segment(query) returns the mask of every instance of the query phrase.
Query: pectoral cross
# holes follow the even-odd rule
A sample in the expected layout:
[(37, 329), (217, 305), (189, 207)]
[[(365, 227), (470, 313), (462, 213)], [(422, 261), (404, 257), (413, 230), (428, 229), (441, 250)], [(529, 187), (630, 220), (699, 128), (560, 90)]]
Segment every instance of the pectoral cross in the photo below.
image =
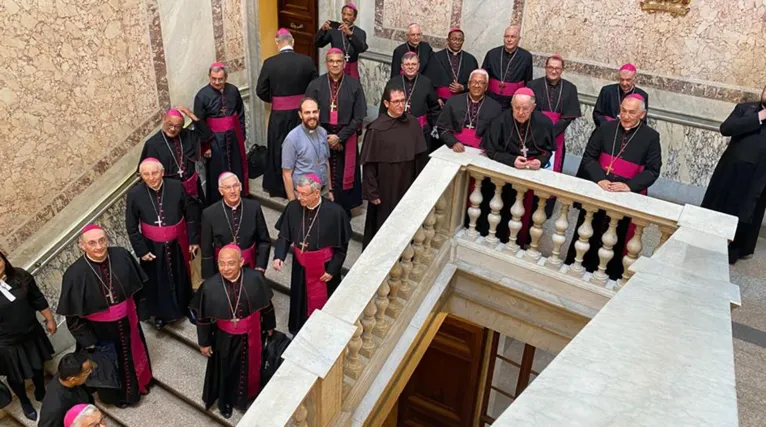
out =
[(344, 54), (344, 58), (346, 62), (349, 62), (350, 60), (350, 55), (346, 54), (345, 56)]
[(107, 295), (107, 299), (109, 300), (110, 305), (113, 305), (115, 301), (114, 300), (113, 294), (111, 288), (108, 291)]
[(465, 127), (468, 129), (473, 129), (476, 127), (472, 126), (474, 125), (470, 123)]
[(608, 165), (606, 169), (606, 174), (608, 175), (612, 174), (613, 169), (612, 165)]
[(163, 225), (161, 217), (158, 214), (158, 219), (154, 223), (158, 225), (156, 226), (162, 227)]
[(305, 251), (306, 246), (308, 246), (308, 243), (305, 241), (300, 244), (301, 248), (301, 253), (304, 253)]
[(183, 178), (184, 172), (183, 170), (179, 168), (178, 173), (179, 177), (182, 178)]
[(235, 318), (232, 319), (232, 323), (233, 323), (235, 329), (239, 328), (238, 327), (238, 323), (240, 320), (240, 319), (235, 317)]
[(521, 151), (523, 157), (526, 158), (527, 158), (528, 148), (525, 146), (523, 146), (520, 151)]
[(220, 108), (220, 113), (224, 115), (227, 113), (227, 110), (226, 106), (222, 106), (221, 110)]
[(505, 82), (500, 82), (499, 87), (500, 89), (504, 89), (505, 85)]
[(332, 112), (336, 111), (337, 107), (337, 106), (334, 101), (333, 101), (330, 106), (330, 111)]
[(408, 103), (406, 103), (406, 110), (408, 113), (411, 109), (411, 105), (408, 101)]

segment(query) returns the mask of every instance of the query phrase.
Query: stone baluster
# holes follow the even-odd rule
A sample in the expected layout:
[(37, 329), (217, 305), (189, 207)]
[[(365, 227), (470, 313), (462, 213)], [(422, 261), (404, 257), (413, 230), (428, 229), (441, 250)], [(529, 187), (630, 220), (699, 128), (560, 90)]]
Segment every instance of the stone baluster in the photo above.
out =
[(586, 211), (584, 221), (577, 230), (578, 238), (574, 245), (576, 253), (575, 262), (569, 267), (568, 274), (578, 277), (582, 277), (586, 271), (582, 263), (585, 255), (590, 248), (589, 239), (593, 236), (594, 232), (592, 224), (593, 217), (597, 209), (595, 206), (589, 205), (582, 205), (582, 209)]
[(543, 192), (538, 191), (534, 193), (538, 199), (538, 206), (531, 218), (533, 223), (532, 227), (530, 227), (530, 243), (529, 248), (525, 251), (525, 256), (533, 260), (538, 260), (541, 256), (539, 249), (539, 243), (544, 231), (543, 227), (545, 222), (547, 219), (547, 215), (545, 211), (546, 203), (550, 195)]
[(470, 173), (475, 182), (474, 190), (469, 197), (470, 206), (467, 211), (469, 219), (469, 227), (465, 234), (471, 239), (477, 238), (479, 234), (476, 228), (476, 223), (481, 214), (480, 206), (483, 200), (483, 197), (481, 191), (483, 176), (478, 173)]
[(424, 264), (430, 265), (433, 260), (434, 256), (432, 248), (432, 244), (436, 231), (434, 227), (435, 221), (435, 213), (433, 208), (427, 216), (424, 221), (423, 225), (423, 229), (425, 234), (423, 257)]
[(412, 260), (414, 255), (414, 250), (412, 245), (407, 245), (402, 254), (400, 264), (402, 271), (401, 285), (399, 289), (400, 297), (405, 300), (409, 299), (412, 293), (413, 288), (410, 280), (410, 276), (413, 266)]
[(447, 206), (447, 201), (445, 196), (443, 193), (439, 198), (435, 206), (435, 221), (436, 219), (435, 227), (436, 233), (432, 245), (439, 250), (447, 239), (447, 232), (446, 215), (445, 210)]
[(414, 250), (413, 267), (412, 273), (413, 281), (417, 283), (422, 277), (422, 275), (427, 267), (424, 262), (424, 253), (425, 249), (423, 244), (425, 240), (425, 232), (422, 226), (417, 229), (417, 230), (414, 236), (412, 245)]
[(294, 426), (299, 427), (308, 427), (308, 411), (305, 402), (302, 402), (298, 407), (294, 413), (293, 418)]
[(661, 234), (660, 239), (660, 240), (656, 248), (654, 249), (653, 254), (669, 239), (669, 237), (673, 234), (674, 230), (673, 228), (664, 226), (659, 226)]
[(361, 323), (363, 327), (362, 337), (362, 346), (359, 353), (368, 358), (372, 356), (375, 350), (375, 343), (373, 337), (373, 331), (376, 325), (376, 316), (377, 308), (374, 302), (374, 298), (366, 306), (363, 312), (363, 316), (361, 320)]
[(376, 312), (375, 316), (376, 320), (376, 324), (374, 330), (373, 329), (374, 334), (380, 337), (385, 337), (391, 324), (389, 320), (386, 316), (386, 311), (389, 305), (389, 300), (390, 288), (388, 284), (388, 280), (384, 280), (378, 289), (376, 298), (375, 299)]
[(362, 365), (359, 353), (362, 346), (362, 341), (361, 336), (363, 331), (363, 327), (360, 321), (358, 319), (355, 324), (357, 328), (347, 346), (346, 361), (345, 359), (344, 370), (345, 374), (354, 379), (358, 379), (361, 372)]
[(607, 266), (614, 256), (613, 246), (618, 242), (618, 237), (616, 232), (618, 223), (623, 217), (623, 215), (615, 212), (609, 212), (608, 210), (607, 215), (610, 219), (608, 227), (602, 236), (602, 246), (598, 249), (599, 262), (598, 269), (592, 274), (591, 282), (603, 285), (607, 282), (609, 278), (606, 273)]
[(514, 254), (521, 248), (517, 243), (518, 234), (522, 227), (522, 218), (525, 213), (524, 203), (524, 199), (527, 189), (521, 185), (513, 184), (513, 189), (516, 190), (516, 199), (510, 210), (512, 218), (509, 222), (510, 235), (508, 243), (506, 245), (506, 249)]
[(403, 306), (398, 297), (401, 282), (402, 268), (399, 262), (396, 262), (389, 273), (389, 277), (388, 282), (390, 290), (389, 297), (389, 304), (386, 313), (393, 318), (396, 319), (402, 310)]
[(498, 243), (499, 240), (496, 236), (497, 227), (501, 220), (501, 211), (503, 207), (502, 194), (502, 190), (505, 184), (502, 180), (492, 178), (491, 182), (495, 185), (494, 196), (490, 201), (489, 206), (491, 211), (488, 215), (489, 233), (485, 238), (486, 242), (493, 245)]
[(635, 262), (640, 255), (643, 248), (642, 236), (644, 228), (648, 225), (648, 223), (637, 219), (633, 219), (632, 222), (635, 227), (634, 234), (630, 240), (626, 244), (627, 252), (622, 261), (624, 269), (622, 277), (617, 281), (615, 290), (620, 290), (633, 274), (629, 269), (631, 265)]
[(561, 267), (563, 260), (561, 256), (561, 248), (566, 241), (566, 237), (565, 235), (569, 227), (568, 214), (572, 202), (562, 198), (557, 198), (561, 206), (559, 215), (554, 224), (556, 232), (552, 237), (553, 247), (551, 256), (546, 259), (546, 266), (550, 267), (557, 270)]

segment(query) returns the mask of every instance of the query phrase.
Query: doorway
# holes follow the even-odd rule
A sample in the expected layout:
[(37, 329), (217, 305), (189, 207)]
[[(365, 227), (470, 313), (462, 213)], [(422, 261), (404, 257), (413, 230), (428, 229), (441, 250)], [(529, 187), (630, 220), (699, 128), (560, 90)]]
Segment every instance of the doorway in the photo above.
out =
[(318, 51), (314, 44), (314, 36), (318, 29), (318, 4), (317, 0), (278, 0), (278, 27), (290, 30), (295, 41), (294, 48), (295, 52), (310, 56), (318, 68)]

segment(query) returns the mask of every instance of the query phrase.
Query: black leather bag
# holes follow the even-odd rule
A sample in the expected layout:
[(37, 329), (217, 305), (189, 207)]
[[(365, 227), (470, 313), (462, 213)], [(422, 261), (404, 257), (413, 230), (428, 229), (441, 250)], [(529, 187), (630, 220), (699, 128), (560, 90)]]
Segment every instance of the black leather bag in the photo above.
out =
[(267, 162), (267, 147), (255, 144), (251, 149), (247, 156), (248, 166), (248, 179), (254, 179), (259, 177), (264, 174)]
[(4, 408), (9, 405), (12, 401), (12, 396), (10, 391), (8, 388), (4, 383), (0, 381), (0, 409)]
[(88, 356), (92, 362), (96, 365), (86, 382), (87, 387), (100, 388), (107, 388), (118, 389), (122, 387), (122, 382), (119, 370), (118, 359), (116, 349), (114, 344), (110, 342), (100, 342), (93, 350), (88, 352)]
[(267, 336), (262, 352), (262, 363), (260, 380), (261, 384), (261, 388), (263, 388), (273, 376), (283, 361), (282, 355), (289, 345), (291, 341), (284, 333), (275, 330), (271, 337)]

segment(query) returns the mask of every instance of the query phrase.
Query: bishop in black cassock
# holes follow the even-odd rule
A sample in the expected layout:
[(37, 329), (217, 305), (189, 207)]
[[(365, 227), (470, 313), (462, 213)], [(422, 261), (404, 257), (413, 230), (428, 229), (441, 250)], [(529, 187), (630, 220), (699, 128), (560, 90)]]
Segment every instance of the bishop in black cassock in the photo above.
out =
[(486, 96), (488, 77), (487, 72), (481, 69), (472, 72), (468, 84), (469, 92), (451, 97), (445, 104), (438, 118), (436, 125), (440, 140), (447, 146), (457, 152), (464, 152), (464, 146), (479, 148), (483, 137), (489, 128), (491, 121), (502, 112), (501, 106), (493, 99)]
[[(622, 102), (628, 96), (632, 94), (640, 95), (643, 99), (648, 112), (648, 94), (643, 90), (635, 85), (635, 80), (637, 73), (636, 67), (632, 64), (625, 64), (619, 70), (619, 83), (603, 86), (600, 91), (594, 107), (593, 116), (594, 122), (597, 127), (607, 122), (618, 120), (618, 116)], [(646, 123), (646, 117), (642, 120)]]
[(367, 126), (361, 157), (364, 170), (364, 180), (363, 187), (364, 197), (368, 202), (363, 243), (364, 248), (368, 245), (415, 180), (424, 166), (428, 158), (428, 149), (417, 119), (413, 116), (404, 112), (406, 100), (403, 90), (396, 87), (386, 89), (383, 96), (388, 111)]
[(424, 73), (431, 80), (437, 96), (444, 102), (454, 96), (468, 91), (468, 81), (471, 73), (478, 68), (477, 59), (471, 54), (463, 50), (464, 34), (460, 28), (451, 28), (448, 34), (447, 43), (448, 47), (433, 54)]
[(155, 317), (155, 325), (161, 329), (165, 324), (182, 318), (188, 314), (188, 304), (192, 295), (190, 264), (191, 253), (199, 247), (199, 218), (197, 209), (191, 209), (182, 184), (176, 180), (162, 178), (162, 166), (156, 159), (148, 158), (141, 163), (140, 171), (143, 182), (138, 184), (128, 192), (126, 211), (126, 229), (134, 252), (140, 260), (140, 265), (148, 277), (143, 294), (146, 299), (147, 315)]
[(202, 400), (209, 409), (217, 399), (219, 411), (227, 419), (231, 417), (233, 406), (244, 411), (252, 399), (256, 398), (260, 391), (260, 379), (263, 335), (271, 334), (276, 326), (276, 317), (271, 301), (273, 294), (264, 277), (263, 272), (244, 267), (240, 249), (235, 245), (228, 245), (222, 249), (218, 263), (221, 272), (206, 279), (196, 293), (189, 307), (197, 314), (198, 343), (201, 351), (208, 359)]
[(293, 261), (291, 277), (289, 327), (290, 332), (295, 336), (314, 311), (322, 308), (341, 281), (341, 269), (345, 260), (352, 232), (348, 216), (339, 205), (321, 197), (320, 193), (321, 185), (314, 175), (306, 175), (297, 180), (296, 190), (302, 197), (289, 203), (276, 224), (279, 233), (274, 256), (274, 267), (280, 272), (291, 246), (293, 254)]
[(743, 103), (738, 105), (720, 127), (721, 134), (732, 139), (719, 160), (709, 184), (702, 203), (702, 207), (737, 216), (739, 220), (735, 237), (729, 246), (729, 260), (732, 265), (739, 259), (748, 259), (753, 255), (766, 208), (766, 89), (763, 90), (760, 102)]
[(216, 190), (217, 177), (222, 173), (229, 171), (235, 173), (243, 184), (245, 194), (249, 194), (247, 161), (245, 149), (246, 131), (244, 104), (239, 89), (235, 86), (226, 82), (227, 72), (223, 64), (219, 63), (213, 63), (209, 70), (210, 83), (204, 87), (196, 94), (194, 104), (194, 114), (201, 120), (205, 120), (214, 134), (209, 143), (203, 146), (202, 152), (208, 159), (206, 166), (206, 193), (208, 205), (220, 201), (220, 196)]
[[(430, 151), (434, 151), (439, 147), (433, 143), (431, 138), (432, 124), (436, 122), (441, 108), (431, 82), (429, 78), (422, 74), (418, 73), (418, 57), (413, 53), (407, 53), (402, 58), (404, 74), (394, 77), (386, 83), (384, 91), (389, 88), (396, 87), (404, 91), (405, 95), (405, 113), (413, 115), (421, 126), (425, 139)], [(387, 115), (387, 108), (381, 99), (379, 115)]]
[(432, 55), (433, 55), (433, 50), (429, 43), (422, 41), (422, 30), (418, 24), (412, 24), (408, 26), (407, 35), (407, 41), (395, 48), (392, 55), (391, 70), (391, 79), (402, 74), (403, 74), (402, 66), (402, 59), (405, 54), (409, 52), (415, 53), (419, 59), (419, 67), (418, 72), (423, 73), (427, 68)]
[(327, 131), (330, 150), (330, 166), (332, 178), (332, 187), (335, 202), (341, 205), (350, 217), (352, 209), (362, 204), (361, 183), (361, 173), (358, 157), (358, 137), (362, 123), (367, 113), (367, 106), (364, 93), (360, 83), (356, 78), (344, 73), (342, 52), (334, 48), (327, 51), (326, 62), (328, 72), (311, 82), (305, 94), (318, 102), (319, 110), (319, 123)]
[(317, 71), (313, 61), (309, 56), (296, 53), (293, 49), (294, 39), (289, 31), (283, 28), (277, 32), (276, 40), (279, 53), (265, 60), (260, 73), (256, 89), (257, 96), (263, 101), (271, 104), (271, 113), (269, 117), (267, 141), (267, 161), (263, 179), (263, 188), (272, 197), (287, 198), (282, 177), (282, 144), (287, 134), (301, 123), (298, 115), (299, 105), (310, 82), (317, 77)]
[(56, 313), (66, 317), (68, 329), (76, 340), (78, 350), (104, 344), (113, 344), (117, 354), (118, 370), (122, 384), (120, 389), (105, 388), (97, 389), (101, 402), (123, 406), (137, 403), (142, 395), (148, 392), (148, 386), (153, 376), (144, 335), (139, 322), (139, 309), (143, 303), (141, 293), (144, 283), (148, 278), (135, 259), (126, 249), (119, 247), (109, 247), (105, 232), (98, 225), (89, 225), (84, 228), (80, 238), (80, 247), (85, 253), (66, 270), (63, 276), (61, 293)]
[[(150, 157), (158, 159), (163, 165), (166, 178), (176, 179), (182, 183), (191, 206), (199, 213), (205, 205), (205, 198), (195, 164), (201, 159), (201, 145), (208, 142), (213, 135), (205, 121), (201, 120), (192, 112), (185, 107), (181, 106), (168, 111), (163, 121), (162, 129), (146, 141), (140, 157), (140, 162)], [(192, 124), (184, 129), (184, 113), (192, 120)]]
[[(547, 165), (556, 148), (553, 136), (553, 123), (544, 115), (535, 109), (534, 93), (528, 88), (520, 88), (513, 97), (511, 112), (504, 112), (493, 120), (488, 131), (482, 140), (482, 147), (486, 152), (487, 157), (509, 166), (524, 169), (540, 169)], [(508, 223), (511, 217), (509, 208), (515, 203), (516, 192), (511, 185), (504, 185), (502, 193), (503, 206), (508, 207), (501, 210), (501, 220), (496, 229), (496, 236), (502, 241), (507, 241), (509, 236)], [(483, 236), (489, 228), (487, 218), (490, 211), (489, 203), (494, 195), (495, 186), (488, 178), (483, 181), (482, 190), (483, 200), (481, 206), (482, 213), (477, 222), (477, 229)], [(529, 243), (530, 220), (536, 204), (532, 191), (528, 191), (524, 199), (525, 213), (522, 219), (522, 227), (517, 237), (516, 244), (523, 246)]]
[(359, 54), (367, 51), (366, 35), (365, 31), (353, 24), (358, 16), (358, 10), (354, 3), (347, 3), (342, 8), (342, 23), (337, 23), (337, 27), (331, 25), (331, 21), (326, 21), (315, 36), (314, 41), (317, 48), (321, 48), (329, 44), (334, 48), (340, 49), (344, 55), (345, 63), (343, 72), (359, 80), (360, 77), (358, 67)]
[[(628, 191), (647, 195), (647, 190), (659, 177), (662, 164), (660, 138), (658, 133), (643, 122), (646, 112), (641, 95), (634, 94), (627, 97), (622, 104), (619, 120), (604, 123), (593, 132), (586, 147), (577, 176), (595, 182), (605, 190), (615, 192)], [(613, 280), (619, 279), (624, 272), (623, 263), (626, 243), (632, 238), (634, 230), (630, 217), (626, 217), (618, 222), (617, 231), (618, 241), (613, 247), (614, 256), (607, 265), (605, 273)], [(609, 219), (604, 211), (599, 211), (593, 216), (592, 225), (594, 232), (590, 240), (590, 249), (585, 255), (582, 264), (588, 272), (596, 270), (599, 263), (598, 250), (602, 245), (602, 236), (608, 227)], [(570, 265), (575, 259), (576, 254), (574, 243), (580, 238), (577, 232), (585, 217), (585, 211), (581, 210), (566, 261)]]
[(511, 26), (504, 31), (504, 45), (491, 49), (486, 54), (482, 66), (489, 74), (488, 94), (499, 103), (504, 111), (510, 108), (511, 98), (518, 89), (526, 86), (526, 82), (533, 80), (533, 71), (532, 56), (530, 52), (518, 46), (520, 39), (519, 27)]
[(560, 56), (555, 55), (546, 59), (545, 76), (528, 82), (528, 87), (533, 90), (536, 100), (536, 109), (548, 117), (553, 123), (553, 132), (556, 144), (556, 149), (552, 169), (556, 172), (562, 172), (566, 152), (565, 135), (565, 130), (574, 120), (582, 115), (576, 86), (570, 82), (561, 78), (564, 67), (564, 61)]
[(271, 241), (268, 229), (260, 203), (256, 200), (252, 199), (241, 198), (236, 175), (228, 173), (219, 178), (219, 188), (223, 195), (222, 200), (206, 208), (202, 216), (202, 277), (206, 279), (217, 273), (217, 260), (219, 251), (225, 246), (233, 243), (242, 249), (242, 255), (245, 261), (245, 265), (256, 270), (264, 271), (267, 267)]

